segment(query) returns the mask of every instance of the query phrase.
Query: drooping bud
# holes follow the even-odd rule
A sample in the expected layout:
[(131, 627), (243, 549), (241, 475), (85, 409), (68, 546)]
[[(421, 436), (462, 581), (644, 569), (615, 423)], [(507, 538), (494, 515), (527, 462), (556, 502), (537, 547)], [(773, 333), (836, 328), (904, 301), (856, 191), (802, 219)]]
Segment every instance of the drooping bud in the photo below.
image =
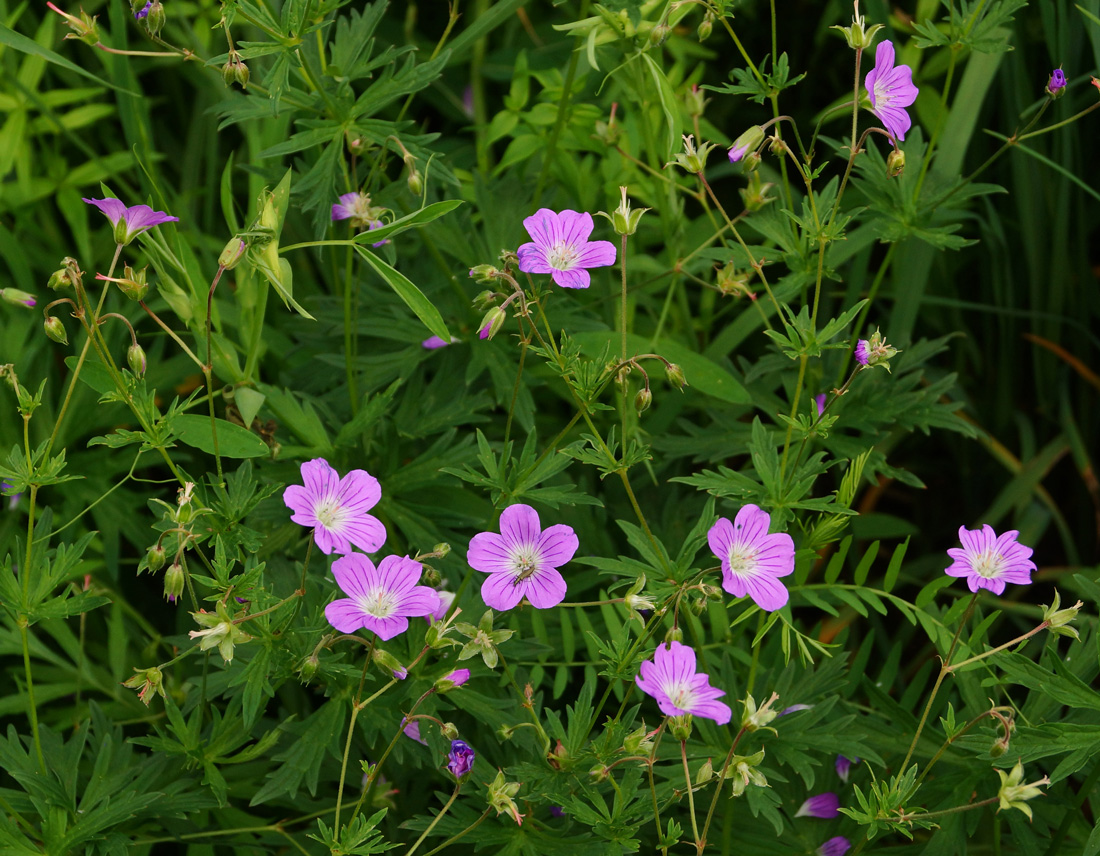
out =
[(421, 174), (417, 169), (413, 168), (410, 172), (407, 179), (407, 185), (410, 192), (415, 196), (420, 196), (423, 192), (423, 179)]
[(683, 638), (683, 631), (678, 625), (669, 629), (666, 633), (664, 639), (664, 643), (669, 643), (674, 641), (678, 642), (682, 642)]
[(744, 174), (753, 174), (758, 168), (762, 161), (762, 157), (760, 153), (754, 151), (747, 154), (742, 161), (742, 165), (741, 169)]
[(437, 693), (445, 693), (464, 685), (469, 679), (471, 674), (469, 669), (456, 669), (436, 681), (434, 686)]
[(496, 306), (489, 310), (484, 317), (479, 328), (478, 333), (479, 339), (492, 339), (497, 333), (506, 321), (507, 314), (504, 308), (500, 306)]
[(153, 0), (144, 19), (145, 28), (151, 37), (158, 38), (166, 19), (166, 14), (160, 0)]
[(169, 567), (165, 573), (164, 580), (164, 595), (171, 603), (175, 603), (182, 593), (185, 585), (185, 574), (181, 565), (177, 562), (173, 562)]
[(159, 544), (154, 544), (148, 548), (146, 555), (146, 565), (150, 571), (157, 572), (164, 566), (166, 559), (166, 553), (163, 547)]
[(886, 162), (887, 174), (888, 178), (895, 178), (900, 176), (904, 172), (906, 160), (904, 151), (897, 149), (893, 149), (889, 154)]
[(374, 662), (385, 672), (391, 674), (394, 679), (403, 680), (407, 677), (407, 670), (397, 658), (385, 651), (379, 648), (375, 648), (372, 657)]
[(441, 734), (445, 739), (454, 740), (457, 738), (459, 733), (456, 725), (451, 722), (444, 722), (441, 727)]
[(653, 397), (651, 391), (647, 388), (642, 388), (637, 394), (634, 399), (634, 409), (640, 414), (646, 411), (651, 406)]
[(146, 355), (140, 344), (134, 343), (127, 349), (127, 362), (134, 374), (139, 377), (143, 377), (146, 371), (147, 365)]
[(316, 653), (311, 653), (311, 655), (304, 660), (298, 671), (300, 679), (304, 683), (310, 682), (319, 669), (319, 659)]
[(78, 287), (81, 283), (82, 273), (76, 260), (71, 257), (66, 257), (61, 262), (61, 267), (50, 276), (47, 285), (53, 290), (58, 290)]
[(671, 28), (666, 23), (659, 23), (650, 30), (649, 37), (651, 44), (656, 45), (663, 44), (671, 32)]
[(673, 363), (666, 364), (666, 377), (669, 383), (677, 389), (682, 390), (688, 385), (683, 369), (677, 364)]
[(445, 542), (437, 543), (433, 548), (432, 553), (441, 558), (446, 557), (451, 551), (451, 547), (449, 543)]
[[(490, 284), (500, 275), (500, 271), (495, 266), (487, 264), (481, 264), (470, 268), (469, 276), (477, 282), (485, 284)], [(490, 292), (483, 292), (479, 297)]]
[(60, 319), (54, 316), (48, 316), (44, 322), (44, 330), (47, 337), (54, 341), (64, 345), (68, 344), (67, 337), (67, 333), (63, 324)]
[(714, 16), (712, 12), (707, 11), (697, 29), (697, 37), (700, 42), (706, 41), (712, 33), (713, 29)]

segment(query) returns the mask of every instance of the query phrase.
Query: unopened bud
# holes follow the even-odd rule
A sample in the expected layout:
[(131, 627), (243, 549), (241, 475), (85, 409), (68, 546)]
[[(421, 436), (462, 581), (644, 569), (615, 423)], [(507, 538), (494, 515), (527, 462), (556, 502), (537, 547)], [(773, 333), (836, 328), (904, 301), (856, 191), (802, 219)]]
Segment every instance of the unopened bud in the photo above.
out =
[(48, 338), (61, 344), (67, 345), (67, 334), (64, 326), (60, 319), (53, 316), (48, 316), (44, 322), (44, 331)]
[(149, 570), (154, 572), (159, 570), (164, 566), (166, 559), (166, 553), (163, 547), (159, 544), (155, 544), (148, 548), (146, 556), (146, 564)]
[(143, 377), (146, 371), (147, 365), (146, 355), (140, 344), (134, 343), (127, 349), (127, 362), (134, 374), (139, 377)]
[(708, 758), (707, 760), (700, 768), (697, 772), (695, 779), (695, 784), (700, 785), (704, 784), (714, 777), (714, 771), (711, 758)]
[(492, 339), (503, 325), (507, 317), (507, 314), (503, 307), (497, 306), (489, 310), (484, 317), (478, 331), (478, 335), (480, 339)]
[(693, 84), (691, 88), (685, 95), (685, 106), (689, 115), (694, 117), (703, 115), (705, 107), (709, 100), (704, 98), (703, 93), (697, 84)]
[(317, 655), (313, 653), (303, 661), (298, 671), (300, 679), (307, 684), (316, 674), (319, 669), (319, 659)]
[(434, 588), (441, 584), (442, 578), (438, 570), (429, 565), (424, 565), (420, 584)]
[(183, 568), (179, 563), (174, 562), (165, 573), (164, 580), (164, 595), (170, 602), (175, 603), (176, 599), (182, 594), (185, 583), (185, 577)]
[(678, 364), (672, 363), (666, 365), (666, 376), (669, 383), (676, 388), (681, 390), (688, 385), (683, 370)]
[[(486, 284), (491, 283), (499, 276), (500, 272), (495, 266), (487, 264), (481, 264), (470, 268), (469, 275), (477, 282)], [(480, 297), (491, 292), (483, 292)]]
[(245, 255), (247, 248), (246, 242), (239, 238), (235, 237), (228, 241), (220, 255), (218, 261), (219, 266), (227, 270), (231, 270), (235, 267)]
[(33, 295), (18, 289), (10, 288), (0, 288), (0, 299), (10, 304), (22, 306), (28, 308), (33, 308), (37, 301)]
[(390, 673), (394, 679), (403, 680), (407, 677), (407, 670), (394, 656), (379, 648), (375, 648), (372, 657), (373, 661), (385, 672)]
[(999, 737), (990, 748), (989, 752), (991, 758), (997, 758), (1005, 754), (1008, 747)]
[(144, 24), (149, 35), (155, 38), (158, 37), (164, 25), (166, 18), (166, 14), (160, 0), (153, 0), (144, 18)]
[(420, 172), (414, 168), (410, 172), (407, 181), (407, 185), (410, 192), (415, 196), (420, 196), (423, 191), (423, 180)]
[(234, 71), (234, 80), (242, 89), (246, 89), (250, 76), (250, 72), (245, 62), (242, 60), (236, 64)]
[(434, 546), (432, 552), (437, 556), (441, 558), (446, 557), (451, 551), (451, 547), (449, 543), (445, 542), (441, 542)]
[(735, 140), (728, 153), (729, 161), (734, 162), (740, 161), (749, 154), (755, 152), (765, 138), (764, 129), (759, 125), (754, 125), (744, 132)]
[(669, 729), (672, 734), (677, 740), (685, 741), (691, 737), (693, 719), (691, 713), (686, 715), (672, 716), (668, 719)]
[(656, 25), (650, 30), (649, 37), (651, 44), (656, 45), (663, 44), (670, 34), (671, 28), (666, 24), (662, 23)]
[(674, 626), (666, 632), (664, 639), (664, 643), (669, 643), (674, 641), (678, 642), (682, 642), (683, 638), (683, 630), (678, 626)]
[(752, 173), (758, 168), (762, 161), (762, 156), (757, 152), (751, 152), (746, 155), (742, 161), (742, 172), (746, 174)]
[(608, 777), (609, 773), (608, 768), (603, 764), (597, 763), (590, 768), (589, 772), (589, 776), (597, 783), (605, 781)]
[(1046, 91), (1052, 99), (1060, 98), (1064, 94), (1067, 82), (1063, 69), (1059, 68), (1053, 71), (1050, 76), (1047, 84)]
[(459, 732), (456, 725), (451, 722), (444, 722), (441, 728), (442, 735), (445, 739), (452, 740), (457, 739)]
[(713, 29), (713, 23), (714, 17), (712, 13), (708, 11), (705, 15), (703, 20), (699, 25), (697, 29), (697, 37), (700, 42), (706, 41), (712, 33)]
[(888, 178), (895, 178), (899, 176), (904, 172), (906, 160), (904, 151), (898, 149), (893, 149), (888, 156), (886, 163)]
[(636, 394), (634, 401), (634, 408), (639, 414), (645, 412), (651, 405), (653, 396), (651, 392), (648, 388), (644, 388)]

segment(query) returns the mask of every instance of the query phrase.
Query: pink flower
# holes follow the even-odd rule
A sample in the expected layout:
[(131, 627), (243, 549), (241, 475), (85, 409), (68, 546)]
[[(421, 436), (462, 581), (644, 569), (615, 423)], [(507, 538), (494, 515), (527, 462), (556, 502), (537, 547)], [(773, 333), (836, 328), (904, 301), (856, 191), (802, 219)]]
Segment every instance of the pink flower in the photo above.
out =
[(823, 819), (832, 819), (839, 816), (839, 799), (836, 793), (827, 792), (808, 798), (796, 812), (795, 817), (802, 817), (806, 816)]
[(456, 593), (444, 590), (437, 590), (440, 602), (439, 608), (429, 616), (425, 616), (425, 620), (430, 624), (433, 621), (442, 621), (446, 616), (455, 599)]
[[(339, 196), (339, 202), (332, 205), (331, 216), (332, 221), (350, 219), (353, 228), (372, 230), (379, 228), (383, 225), (380, 216), (384, 209), (371, 205), (371, 198), (369, 194), (361, 192), (352, 192)], [(371, 245), (376, 248), (388, 243), (388, 238)]]
[(877, 46), (875, 67), (866, 75), (865, 85), (872, 107), (872, 112), (882, 123), (892, 138), (903, 142), (905, 133), (912, 125), (905, 108), (913, 104), (918, 94), (918, 88), (912, 83), (912, 69), (907, 65), (894, 66), (895, 50), (892, 42), (884, 41)]
[(557, 568), (571, 560), (580, 545), (572, 527), (562, 524), (554, 525), (542, 532), (537, 512), (528, 505), (516, 504), (504, 509), (500, 519), (500, 534), (488, 532), (476, 534), (469, 544), (467, 562), (476, 570), (490, 575), (482, 587), (481, 594), (486, 604), (499, 612), (513, 608), (525, 597), (536, 608), (543, 609), (555, 606), (564, 599), (567, 587), (564, 579)]
[(411, 720), (403, 729), (403, 733), (408, 737), (425, 746), (428, 746), (427, 742), (421, 737), (419, 720)]
[(586, 269), (615, 264), (617, 248), (609, 241), (587, 241), (595, 225), (591, 215), (567, 209), (559, 213), (543, 208), (522, 222), (533, 241), (520, 246), (517, 251), (520, 270), (527, 273), (551, 274), (556, 284), (568, 288), (589, 288), (590, 276)]
[(1018, 584), (1031, 583), (1030, 573), (1036, 569), (1035, 563), (1030, 560), (1032, 549), (1017, 542), (1018, 531), (1011, 530), (999, 536), (987, 523), (979, 530), (969, 530), (960, 526), (959, 537), (963, 548), (951, 548), (946, 552), (954, 561), (944, 572), (951, 577), (966, 577), (970, 590), (976, 593), (981, 587), (999, 595), (1003, 593), (1007, 582)]
[(81, 198), (85, 203), (96, 206), (111, 222), (114, 227), (114, 239), (118, 244), (127, 245), (139, 234), (155, 226), (168, 222), (178, 222), (179, 218), (154, 210), (149, 206), (144, 204), (127, 207), (119, 200), (114, 198), (97, 199)]
[(770, 516), (758, 507), (750, 504), (740, 509), (733, 523), (721, 517), (708, 532), (708, 542), (713, 552), (722, 561), (723, 589), (739, 598), (748, 595), (763, 610), (773, 612), (788, 602), (788, 592), (778, 578), (791, 574), (794, 570), (795, 552), (792, 538), (784, 533), (768, 534)]
[(730, 722), (732, 712), (728, 705), (716, 700), (726, 693), (709, 685), (709, 676), (704, 673), (696, 673), (696, 656), (693, 649), (674, 640), (667, 645), (661, 644), (657, 647), (653, 659), (642, 662), (636, 682), (641, 690), (656, 699), (660, 710), (668, 716), (681, 716), (689, 714), (714, 720), (721, 726)]
[(818, 416), (823, 416), (827, 401), (827, 393), (822, 393), (814, 397)]
[(422, 573), (422, 566), (408, 557), (386, 556), (377, 567), (364, 555), (353, 553), (334, 561), (332, 570), (340, 589), (350, 597), (336, 600), (326, 606), (325, 615), (330, 624), (342, 633), (352, 633), (361, 628), (373, 631), (381, 640), (387, 640), (408, 630), (408, 616), (421, 616), (429, 614), (438, 607), (438, 595), (430, 587), (417, 585)]
[(365, 513), (379, 501), (381, 494), (378, 480), (362, 469), (351, 470), (343, 479), (324, 459), (318, 458), (302, 463), (301, 470), (304, 485), (290, 485), (283, 493), (284, 503), (295, 512), (290, 519), (301, 525), (314, 528), (314, 538), (319, 549), (326, 554), (336, 553), (351, 554), (353, 545), (366, 552), (374, 552), (382, 547), (386, 539), (386, 529), (376, 517)]

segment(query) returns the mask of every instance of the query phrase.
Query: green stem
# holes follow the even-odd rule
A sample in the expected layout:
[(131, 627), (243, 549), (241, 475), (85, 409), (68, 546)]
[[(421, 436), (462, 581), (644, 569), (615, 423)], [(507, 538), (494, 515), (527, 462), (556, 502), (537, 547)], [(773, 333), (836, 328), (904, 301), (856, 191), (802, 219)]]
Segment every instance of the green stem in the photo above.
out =
[(424, 856), (433, 856), (447, 847), (461, 839), (467, 834), (478, 827), (488, 816), (492, 807), (486, 809), (480, 817), (465, 829), (448, 839), (444, 842), (426, 853)]
[(405, 856), (412, 856), (416, 851), (424, 840), (434, 828), (442, 817), (446, 814), (457, 797), (461, 789), (461, 783), (457, 783), (455, 788), (450, 798), (409, 850), (407, 851)]
[(686, 740), (681, 740), (681, 751), (682, 761), (689, 802), (689, 811), (694, 841), (697, 853), (701, 853), (706, 843), (700, 839), (695, 813), (694, 794), (693, 783), (691, 779), (686, 750)]

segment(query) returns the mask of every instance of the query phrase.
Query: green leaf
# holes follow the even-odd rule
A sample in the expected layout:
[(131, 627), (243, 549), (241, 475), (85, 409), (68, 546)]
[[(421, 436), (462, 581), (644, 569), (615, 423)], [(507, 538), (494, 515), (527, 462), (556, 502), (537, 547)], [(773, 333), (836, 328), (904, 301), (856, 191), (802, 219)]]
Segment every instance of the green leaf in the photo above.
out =
[(665, 152), (661, 160), (670, 158), (676, 144), (677, 132), (679, 128), (678, 118), (680, 111), (674, 93), (665, 73), (660, 69), (649, 53), (642, 53), (641, 58), (656, 88), (661, 108), (665, 117), (667, 137)]
[[(267, 457), (271, 451), (261, 438), (242, 427), (221, 419), (215, 420), (219, 454), (223, 457), (236, 458)], [(214, 440), (211, 430), (211, 422), (208, 416), (200, 416), (196, 414), (185, 414), (176, 417), (172, 423), (173, 430), (180, 442), (214, 455)]]
[(438, 310), (419, 289), (406, 277), (367, 249), (357, 246), (356, 249), (359, 254), (390, 286), (431, 332), (446, 341), (450, 341), (451, 336)]
[(140, 97), (140, 93), (119, 87), (91, 73), (60, 55), (38, 44), (26, 36), (16, 32), (5, 25), (0, 24), (0, 44), (10, 47), (16, 50), (45, 60), (88, 78), (99, 84), (135, 97)]

